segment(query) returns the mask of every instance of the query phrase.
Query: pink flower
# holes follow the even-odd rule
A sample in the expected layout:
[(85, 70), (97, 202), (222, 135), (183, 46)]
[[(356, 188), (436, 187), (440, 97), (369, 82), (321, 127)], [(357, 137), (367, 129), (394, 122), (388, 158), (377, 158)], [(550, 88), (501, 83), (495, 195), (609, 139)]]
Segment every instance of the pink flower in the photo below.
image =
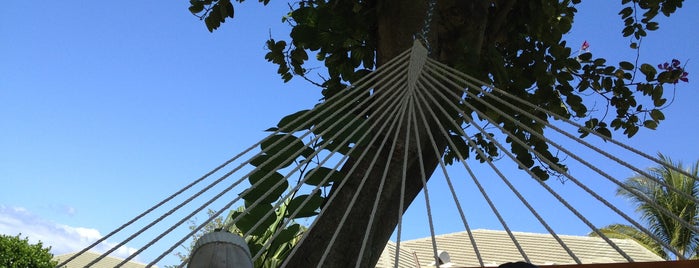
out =
[(581, 50), (586, 50), (590, 47), (590, 43), (589, 45), (588, 41), (585, 40), (582, 45), (581, 48)]

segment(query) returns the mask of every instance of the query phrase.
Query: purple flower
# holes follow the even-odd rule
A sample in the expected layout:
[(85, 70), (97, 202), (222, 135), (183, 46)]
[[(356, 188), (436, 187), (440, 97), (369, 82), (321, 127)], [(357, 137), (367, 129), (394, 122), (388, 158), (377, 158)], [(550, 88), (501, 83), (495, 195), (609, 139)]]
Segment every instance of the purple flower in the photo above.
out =
[(672, 61), (672, 65), (674, 68), (678, 68), (680, 65), (680, 61), (676, 59), (673, 59)]
[(680, 61), (676, 59), (672, 59), (671, 63), (666, 62), (661, 64), (658, 64), (658, 69), (662, 70), (666, 72), (673, 72), (677, 71), (682, 73), (681, 74), (676, 80), (672, 81), (673, 84), (675, 84), (679, 81), (686, 82), (688, 82), (688, 72), (685, 71), (681, 65)]

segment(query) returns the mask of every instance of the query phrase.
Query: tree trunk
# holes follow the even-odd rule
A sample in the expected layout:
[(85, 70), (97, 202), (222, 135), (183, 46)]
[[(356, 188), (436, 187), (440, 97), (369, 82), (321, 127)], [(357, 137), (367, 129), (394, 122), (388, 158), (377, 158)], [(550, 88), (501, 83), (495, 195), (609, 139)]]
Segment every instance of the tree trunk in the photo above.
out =
[[(428, 179), (439, 164), (439, 159), (436, 155), (431, 143), (425, 141), (429, 137), (420, 133), (421, 142), (411, 141), (409, 148), (404, 148), (406, 129), (402, 128), (397, 143), (397, 147), (390, 153), (393, 135), (388, 133), (372, 133), (376, 135), (386, 135), (390, 140), (381, 148), (381, 137), (376, 143), (362, 149), (369, 150), (368, 156), (360, 161), (350, 158), (342, 168), (346, 173), (352, 166), (358, 165), (341, 190), (334, 192), (334, 200), (322, 209), (326, 210), (309, 232), (307, 237), (298, 247), (294, 255), (289, 256), (285, 267), (317, 267), (326, 247), (334, 234), (345, 211), (350, 210), (347, 220), (341, 229), (325, 260), (319, 267), (356, 267), (358, 261), (361, 267), (374, 267), (397, 224), (403, 165), (403, 154), (406, 149), (409, 154), (404, 203), (404, 211), (423, 188), (417, 145), (421, 147), (423, 165)], [(433, 57), (447, 64), (453, 64), (454, 54), (464, 50), (464, 44), (456, 44), (457, 39), (465, 39), (469, 58), (466, 66), (477, 66), (481, 49), (488, 11), (491, 1), (439, 0), (434, 14), (429, 39)], [(426, 13), (427, 2), (423, 0), (377, 0), (378, 32), (377, 64), (381, 65), (412, 46), (414, 35), (421, 32)], [(360, 260), (359, 254), (372, 210), (384, 171), (384, 165), (389, 165), (389, 171), (382, 192), (365, 251)], [(440, 155), (444, 152), (447, 145), (439, 130), (431, 127)], [(368, 169), (370, 176), (361, 190), (357, 193), (358, 186)], [(377, 166), (370, 168), (370, 163), (374, 155), (378, 155)], [(353, 207), (348, 207), (353, 195), (359, 195)], [(469, 37), (463, 38), (463, 33), (468, 33)], [(411, 137), (415, 137), (414, 133), (410, 133)]]

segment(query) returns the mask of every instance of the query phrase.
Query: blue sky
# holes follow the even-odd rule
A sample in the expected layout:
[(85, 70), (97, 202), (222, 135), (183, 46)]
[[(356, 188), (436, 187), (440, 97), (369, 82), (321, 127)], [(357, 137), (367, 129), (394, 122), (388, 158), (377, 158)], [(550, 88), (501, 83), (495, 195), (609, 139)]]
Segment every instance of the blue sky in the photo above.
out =
[[(289, 30), (279, 19), (285, 14), (286, 3), (273, 0), (269, 7), (253, 2), (236, 5), (236, 18), (210, 34), (202, 23), (187, 11), (188, 1), (142, 1), (134, 3), (69, 1), (53, 2), (10, 1), (4, 4), (0, 13), (0, 179), (0, 232), (14, 235), (20, 232), (52, 246), (57, 254), (78, 250), (88, 241), (93, 241), (265, 136), (263, 130), (274, 125), (284, 115), (312, 106), (320, 97), (319, 89), (299, 79), (284, 84), (276, 73), (276, 67), (264, 60), (264, 42), (270, 36), (283, 40)], [(699, 3), (685, 0), (685, 6), (670, 20), (661, 19), (660, 29), (644, 39), (640, 62), (661, 63), (675, 58), (688, 63), (689, 83), (678, 84), (673, 105), (664, 110), (667, 118), (656, 131), (642, 131), (627, 143), (649, 154), (660, 152), (683, 162), (697, 161), (699, 98), (695, 67), (699, 61), (699, 37), (693, 34), (698, 23)], [(608, 58), (611, 63), (635, 57), (634, 51), (628, 49), (628, 40), (621, 37), (622, 22), (616, 14), (620, 8), (612, 1), (585, 1), (569, 39), (572, 45), (588, 41), (595, 56)], [(425, 228), (406, 228), (405, 238), (417, 238), (429, 235)], [(569, 227), (562, 222), (561, 233), (585, 235), (590, 229)], [(442, 233), (464, 230), (452, 221), (439, 225)], [(477, 221), (476, 228), (500, 229), (496, 224)], [(417, 209), (405, 216), (419, 218), (424, 213)], [(523, 231), (542, 231), (524, 224), (517, 229)], [(635, 162), (642, 167), (650, 166), (645, 162)], [(568, 185), (557, 183), (561, 191)], [(603, 222), (606, 214), (596, 216)], [(618, 176), (630, 176), (629, 171)]]

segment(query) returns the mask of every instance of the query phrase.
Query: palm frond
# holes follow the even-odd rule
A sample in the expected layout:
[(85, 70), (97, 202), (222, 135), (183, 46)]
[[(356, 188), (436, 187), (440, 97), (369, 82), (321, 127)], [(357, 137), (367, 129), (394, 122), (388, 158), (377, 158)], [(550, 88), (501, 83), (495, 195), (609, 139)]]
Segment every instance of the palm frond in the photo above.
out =
[[(658, 157), (664, 164), (659, 166), (650, 168), (646, 171), (652, 178), (637, 174), (627, 179), (624, 183), (628, 189), (620, 187), (617, 191), (617, 195), (627, 198), (637, 207), (636, 211), (640, 214), (640, 218), (648, 224), (648, 229), (657, 237), (672, 247), (686, 258), (694, 256), (699, 248), (699, 234), (686, 227), (683, 223), (664, 213), (663, 209), (677, 216), (687, 224), (691, 226), (699, 226), (699, 204), (677, 192), (678, 191), (693, 197), (699, 197), (699, 181), (683, 174), (670, 167), (675, 167), (681, 170), (685, 170), (695, 177), (699, 171), (699, 162), (695, 163), (691, 168), (685, 169), (681, 162), (674, 163), (669, 157), (659, 154)], [(631, 230), (616, 226), (610, 225), (609, 232), (620, 232), (624, 234), (630, 234)]]
[[(656, 241), (645, 233), (638, 229), (634, 227), (629, 225), (619, 224), (612, 224), (599, 229), (604, 235), (610, 238), (625, 239), (630, 239), (635, 241), (650, 251), (665, 259), (668, 259), (668, 254), (663, 248), (661, 244)], [(592, 232), (588, 235), (595, 237), (598, 236), (596, 232)]]

